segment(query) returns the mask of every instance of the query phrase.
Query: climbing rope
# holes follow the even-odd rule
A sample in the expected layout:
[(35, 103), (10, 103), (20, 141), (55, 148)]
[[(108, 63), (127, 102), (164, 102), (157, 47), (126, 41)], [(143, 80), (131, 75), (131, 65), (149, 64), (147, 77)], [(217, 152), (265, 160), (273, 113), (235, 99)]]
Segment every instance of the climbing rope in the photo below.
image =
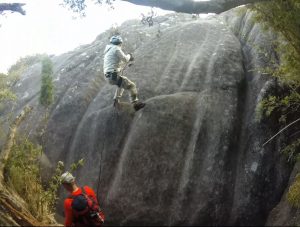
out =
[(98, 201), (100, 201), (99, 194), (99, 188), (101, 180), (102, 164), (102, 155), (104, 148), (104, 141), (102, 144), (102, 148), (100, 152), (100, 167), (99, 169), (98, 180), (96, 194)]

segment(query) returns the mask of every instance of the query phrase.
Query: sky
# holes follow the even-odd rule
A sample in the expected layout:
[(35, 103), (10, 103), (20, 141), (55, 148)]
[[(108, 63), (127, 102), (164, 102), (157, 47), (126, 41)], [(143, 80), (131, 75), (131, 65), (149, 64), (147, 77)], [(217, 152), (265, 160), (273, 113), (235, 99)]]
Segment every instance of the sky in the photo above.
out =
[[(113, 11), (108, 7), (96, 5), (91, 2), (88, 6), (86, 11), (87, 17), (74, 19), (75, 14), (60, 5), (63, 0), (0, 0), (0, 3), (14, 2), (25, 3), (27, 4), (23, 7), (27, 14), (24, 16), (18, 13), (7, 13), (4, 15), (0, 15), (0, 72), (6, 73), (10, 66), (14, 64), (19, 58), (29, 55), (33, 55), (39, 53), (44, 53), (58, 55), (68, 51), (72, 50), (81, 45), (91, 43), (98, 35), (114, 25), (119, 25), (127, 19), (141, 19), (141, 13), (147, 14), (151, 9), (150, 7), (138, 6), (128, 3), (120, 1), (114, 4), (115, 9)], [(159, 16), (169, 12), (158, 9), (155, 9)]]

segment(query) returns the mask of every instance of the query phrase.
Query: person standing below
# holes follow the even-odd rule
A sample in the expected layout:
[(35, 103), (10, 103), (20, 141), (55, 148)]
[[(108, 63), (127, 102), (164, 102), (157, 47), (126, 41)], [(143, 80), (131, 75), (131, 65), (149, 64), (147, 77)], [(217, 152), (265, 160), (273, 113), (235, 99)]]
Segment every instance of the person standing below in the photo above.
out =
[(101, 210), (95, 193), (90, 187), (86, 186), (80, 188), (75, 182), (75, 178), (70, 172), (66, 172), (62, 174), (60, 180), (65, 189), (69, 192), (69, 196), (65, 199), (64, 204), (65, 219), (64, 226), (101, 226), (104, 222), (104, 218), (105, 218), (104, 214)]
[(119, 103), (119, 100), (122, 96), (124, 89), (129, 90), (131, 102), (135, 110), (137, 111), (145, 106), (145, 103), (138, 101), (136, 85), (125, 76), (120, 75), (122, 64), (127, 63), (134, 60), (132, 54), (125, 54), (121, 49), (123, 41), (120, 36), (112, 36), (110, 40), (110, 44), (107, 45), (104, 52), (104, 63), (103, 68), (105, 77), (109, 84), (114, 85), (118, 87), (115, 93), (114, 98), (114, 107)]

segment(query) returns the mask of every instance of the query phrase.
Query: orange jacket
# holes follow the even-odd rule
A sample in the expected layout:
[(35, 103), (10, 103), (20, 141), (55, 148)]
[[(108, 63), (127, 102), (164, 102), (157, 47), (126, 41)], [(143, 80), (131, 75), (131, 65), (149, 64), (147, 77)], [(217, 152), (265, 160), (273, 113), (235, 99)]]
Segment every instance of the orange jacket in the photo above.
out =
[[(64, 202), (65, 220), (65, 226), (72, 226), (73, 222), (73, 218), (72, 203), (73, 199), (71, 198), (66, 198)], [(97, 198), (94, 191), (89, 187), (88, 186), (84, 186), (84, 189), (87, 195), (92, 197), (94, 200), (98, 202)], [(80, 194), (82, 194), (82, 192), (81, 188), (78, 188), (77, 190), (71, 193), (72, 196), (76, 196)], [(100, 212), (100, 215), (103, 220), (104, 220), (104, 216), (103, 212)]]

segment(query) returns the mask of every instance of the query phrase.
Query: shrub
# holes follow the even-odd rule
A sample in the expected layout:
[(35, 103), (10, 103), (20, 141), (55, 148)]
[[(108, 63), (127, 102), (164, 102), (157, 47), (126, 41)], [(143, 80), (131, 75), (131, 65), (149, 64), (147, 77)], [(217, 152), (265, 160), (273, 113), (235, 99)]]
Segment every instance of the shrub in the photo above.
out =
[[(61, 184), (60, 179), (61, 174), (63, 173), (65, 168), (63, 162), (59, 161), (52, 177), (46, 185), (43, 185), (41, 176), (40, 157), (42, 153), (42, 147), (33, 143), (27, 139), (23, 139), (13, 145), (9, 158), (6, 163), (5, 168), (5, 179), (9, 187), (15, 190), (24, 200), (27, 204), (28, 210), (40, 221), (47, 224), (51, 223), (56, 209), (56, 205), (58, 198), (57, 192)], [(71, 164), (70, 168), (70, 172), (74, 171), (84, 164), (84, 160), (80, 159), (79, 161)]]
[(300, 208), (300, 174), (298, 174), (295, 179), (294, 183), (290, 186), (287, 195), (287, 199), (290, 204), (294, 207), (296, 208)]
[[(284, 1), (280, 0), (274, 0), (274, 1), (257, 4), (251, 7), (255, 11), (256, 15), (255, 20), (264, 25), (264, 29), (272, 29), (277, 36), (277, 39), (271, 44), (274, 48), (275, 54), (270, 57), (270, 66), (265, 68), (264, 71), (268, 74), (270, 74), (276, 78), (280, 87), (280, 91), (276, 94), (271, 95), (262, 100), (257, 109), (257, 119), (262, 119), (263, 117), (277, 119), (278, 123), (283, 126), (287, 125), (291, 122), (295, 121), (300, 109), (300, 28), (300, 5), (298, 0), (288, 0)], [(282, 151), (287, 155), (289, 160), (295, 160), (296, 156), (292, 157), (295, 153), (294, 148), (298, 147), (298, 136), (290, 140), (288, 146)]]
[(35, 54), (37, 55), (27, 56), (23, 57), (19, 59), (16, 63), (9, 68), (8, 72), (9, 80), (9, 84), (12, 85), (16, 83), (20, 78), (23, 73), (31, 66), (41, 61), (41, 59), (46, 55), (39, 54)]
[(53, 72), (53, 68), (52, 61), (47, 57), (43, 59), (42, 64), (42, 80), (41, 87), (40, 100), (40, 104), (41, 104), (46, 107), (53, 103), (53, 91), (54, 89), (52, 77)]
[(25, 139), (18, 144), (14, 144), (11, 151), (11, 154), (6, 164), (5, 171), (6, 180), (9, 186), (13, 188), (24, 199), (27, 204), (29, 210), (37, 219), (41, 221), (45, 221), (44, 218), (49, 212), (48, 206), (47, 205), (43, 198), (44, 190), (41, 183), (40, 171), (39, 162), (39, 158), (42, 152), (42, 148)]

